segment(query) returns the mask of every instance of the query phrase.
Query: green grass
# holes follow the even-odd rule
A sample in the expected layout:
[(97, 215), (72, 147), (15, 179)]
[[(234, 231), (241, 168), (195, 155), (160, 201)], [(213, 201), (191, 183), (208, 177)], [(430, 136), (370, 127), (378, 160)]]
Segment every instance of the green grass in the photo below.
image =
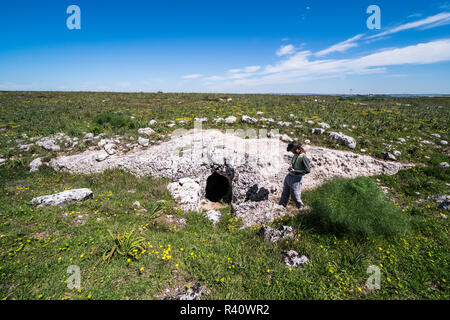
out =
[(339, 235), (350, 235), (358, 237), (394, 236), (403, 235), (409, 232), (409, 223), (407, 215), (402, 213), (377, 185), (372, 179), (362, 177), (351, 180), (339, 178), (336, 178), (318, 188), (314, 193), (315, 197), (311, 201), (312, 212), (306, 216), (305, 222), (317, 228), (318, 231), (330, 232)]
[[(433, 195), (449, 194), (449, 170), (439, 167), (439, 162), (450, 161), (448, 147), (440, 145), (432, 133), (439, 133), (447, 142), (450, 98), (325, 97), (319, 96), (231, 95), (233, 102), (217, 102), (218, 95), (209, 94), (117, 93), (0, 92), (0, 152), (7, 161), (0, 169), (0, 299), (158, 299), (167, 288), (183, 288), (198, 282), (208, 287), (211, 292), (206, 299), (449, 299), (449, 229), (448, 220), (433, 201), (418, 205), (414, 201)], [(167, 180), (148, 177), (137, 178), (118, 169), (91, 175), (71, 175), (46, 168), (31, 174), (27, 165), (36, 155), (51, 159), (57, 155), (34, 146), (28, 151), (17, 149), (17, 143), (25, 132), (30, 137), (62, 132), (81, 139), (85, 132), (105, 133), (107, 138), (118, 134), (137, 137), (137, 128), (146, 127), (150, 119), (157, 119), (155, 140), (164, 140), (166, 134), (182, 125), (169, 128), (165, 125), (176, 119), (186, 118), (190, 129), (193, 117), (222, 117), (246, 114), (258, 117), (258, 110), (278, 121), (302, 121), (303, 127), (282, 127), (280, 131), (300, 140), (310, 139), (313, 144), (341, 149), (324, 136), (311, 134), (305, 120), (325, 121), (337, 130), (355, 137), (358, 149), (364, 147), (369, 155), (379, 157), (389, 144), (403, 153), (399, 161), (420, 163), (424, 165), (394, 175), (342, 181), (329, 190), (319, 189), (303, 192), (304, 203), (323, 210), (284, 218), (274, 222), (271, 226), (292, 225), (297, 233), (293, 240), (276, 244), (265, 243), (257, 235), (258, 228), (242, 229), (228, 207), (223, 209), (224, 218), (215, 226), (198, 212), (184, 213), (177, 209), (166, 188)], [(373, 203), (380, 204), (383, 213), (391, 212), (408, 219), (410, 233), (381, 236), (385, 228), (373, 223), (356, 231), (351, 228), (367, 224), (354, 223), (355, 213), (371, 214), (370, 218), (379, 213)], [(33, 197), (86, 186), (95, 192), (92, 199), (59, 207), (37, 209), (29, 203)], [(115, 253), (109, 261), (96, 265), (115, 243), (109, 232), (116, 236), (134, 230), (134, 236), (145, 239), (146, 251), (139, 251), (136, 258)], [(292, 249), (309, 257), (310, 263), (301, 270), (289, 270), (282, 261), (281, 251)], [(368, 291), (364, 286), (369, 275), (366, 271), (371, 264), (381, 267), (381, 290)], [(69, 265), (79, 265), (81, 272), (81, 291), (67, 289)], [(337, 217), (345, 224), (323, 230), (311, 222), (319, 212), (326, 217)], [(167, 215), (186, 219), (186, 226), (180, 229), (165, 225), (160, 218)], [(241, 122), (230, 126), (209, 121), (203, 127), (226, 129), (242, 127)], [(389, 200), (382, 199), (374, 181), (390, 188)], [(138, 200), (148, 212), (139, 214), (132, 204)], [(337, 206), (326, 207), (332, 195), (340, 195)], [(64, 153), (76, 153), (90, 145), (81, 143), (78, 147)], [(431, 140), (435, 145), (419, 145), (418, 139)], [(408, 143), (399, 144), (396, 138), (408, 136)], [(356, 128), (339, 128), (344, 122)], [(157, 200), (166, 200), (160, 209)], [(352, 192), (356, 194), (357, 204), (352, 199)]]

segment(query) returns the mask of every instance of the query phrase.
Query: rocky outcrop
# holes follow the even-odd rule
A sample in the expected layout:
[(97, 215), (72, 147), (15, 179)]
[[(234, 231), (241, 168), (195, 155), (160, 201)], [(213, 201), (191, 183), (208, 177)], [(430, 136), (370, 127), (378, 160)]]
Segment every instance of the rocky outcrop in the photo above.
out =
[[(290, 165), (292, 154), (286, 151), (286, 144), (276, 138), (245, 139), (233, 134), (225, 134), (218, 130), (193, 130), (173, 133), (171, 140), (144, 148), (139, 146), (126, 153), (119, 152), (108, 156), (104, 150), (87, 151), (78, 154), (51, 159), (50, 164), (55, 170), (82, 174), (99, 173), (112, 168), (120, 168), (139, 176), (151, 176), (168, 178), (175, 182), (170, 189), (175, 198), (181, 200), (180, 204), (188, 210), (197, 210), (200, 201), (205, 198), (208, 178), (215, 173), (224, 177), (224, 188), (231, 188), (231, 202), (237, 216), (243, 218), (244, 225), (248, 226), (257, 224), (261, 225), (285, 214), (285, 208), (274, 204), (271, 200), (280, 196), (284, 178)], [(303, 189), (311, 189), (336, 176), (347, 178), (385, 174), (395, 174), (401, 169), (414, 166), (395, 162), (379, 160), (366, 155), (308, 145), (304, 146), (311, 165), (311, 173), (303, 177)], [(249, 192), (255, 184), (269, 192), (268, 200), (258, 201), (245, 201)], [(189, 178), (195, 182), (181, 179)]]

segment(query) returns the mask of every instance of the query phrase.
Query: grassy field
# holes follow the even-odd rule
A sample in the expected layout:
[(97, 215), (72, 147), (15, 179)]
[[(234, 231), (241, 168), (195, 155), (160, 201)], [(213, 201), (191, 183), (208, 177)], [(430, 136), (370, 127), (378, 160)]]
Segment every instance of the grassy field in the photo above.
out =
[[(197, 283), (208, 286), (210, 293), (201, 299), (449, 299), (449, 226), (446, 211), (439, 210), (436, 202), (430, 201), (418, 205), (414, 202), (429, 195), (450, 195), (450, 169), (440, 167), (438, 163), (450, 160), (448, 146), (440, 144), (440, 140), (449, 140), (450, 98), (415, 98), (194, 94), (0, 92), (0, 158), (7, 159), (0, 169), (0, 299), (158, 299), (177, 288), (182, 290)], [(28, 137), (45, 136), (61, 132), (81, 140), (86, 132), (137, 137), (138, 128), (147, 127), (150, 119), (157, 119), (155, 143), (164, 140), (171, 131), (181, 127), (190, 128), (194, 118), (207, 117), (205, 128), (236, 128), (251, 125), (239, 123), (231, 125), (213, 123), (213, 118), (245, 114), (259, 118), (258, 110), (267, 118), (293, 122), (291, 126), (278, 128), (277, 124), (259, 123), (255, 127), (266, 125), (299, 140), (309, 139), (312, 144), (340, 149), (325, 135), (314, 135), (305, 121), (326, 122), (334, 129), (354, 137), (357, 142), (356, 153), (362, 148), (370, 155), (380, 158), (383, 151), (400, 150), (399, 161), (417, 163), (421, 165), (393, 176), (380, 176), (368, 178), (389, 188), (390, 202), (407, 219), (410, 231), (404, 235), (368, 236), (324, 230), (305, 215), (286, 216), (272, 225), (292, 225), (297, 233), (295, 239), (276, 244), (265, 243), (257, 235), (258, 227), (242, 229), (228, 207), (221, 209), (225, 217), (215, 226), (200, 213), (178, 210), (165, 187), (169, 181), (150, 177), (138, 178), (120, 170), (110, 170), (96, 175), (73, 175), (55, 172), (48, 167), (30, 174), (28, 163), (38, 156), (49, 158), (58, 155), (35, 146), (26, 151), (17, 148), (18, 141), (28, 143)], [(33, 197), (83, 187), (91, 188), (95, 197), (78, 204), (38, 209), (29, 203)], [(107, 263), (101, 257), (115, 246), (114, 239), (132, 231), (136, 240), (141, 239), (145, 247), (125, 255), (116, 252)], [(282, 262), (281, 251), (293, 249), (309, 257), (310, 263), (302, 269), (290, 269)], [(72, 291), (66, 287), (69, 265), (78, 265), (81, 271), (81, 289)], [(369, 290), (365, 285), (371, 264), (381, 268), (381, 286), (380, 290)], [(323, 195), (320, 188), (303, 193), (306, 204), (319, 203)], [(177, 228), (164, 222), (166, 214), (186, 219), (186, 226)], [(81, 143), (72, 150), (61, 149), (61, 154), (76, 153), (87, 148), (88, 144)], [(139, 212), (132, 204), (138, 200), (148, 212)], [(219, 102), (220, 97), (232, 97), (230, 102)], [(178, 123), (173, 129), (166, 126), (172, 121)], [(295, 127), (294, 120), (300, 121), (303, 127)], [(178, 124), (183, 118), (188, 124)], [(407, 139), (401, 144), (398, 138)]]

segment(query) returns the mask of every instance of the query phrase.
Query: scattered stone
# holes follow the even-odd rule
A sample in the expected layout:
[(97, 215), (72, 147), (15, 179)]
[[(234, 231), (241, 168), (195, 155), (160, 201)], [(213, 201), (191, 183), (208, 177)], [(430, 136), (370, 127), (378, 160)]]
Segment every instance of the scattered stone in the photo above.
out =
[(230, 124), (235, 123), (237, 120), (238, 119), (234, 116), (227, 116), (229, 117), (225, 118), (225, 123)]
[(39, 168), (43, 165), (42, 158), (37, 158), (32, 161), (31, 161), (29, 165), (30, 167), (30, 172), (34, 172), (39, 170)]
[(293, 239), (295, 235), (294, 234), (294, 229), (290, 226), (281, 226), (279, 229), (275, 229), (268, 226), (262, 226), (258, 232), (258, 235), (266, 241), (273, 243), (283, 240)]
[(101, 162), (107, 159), (109, 155), (106, 151), (104, 151), (96, 155), (95, 159), (97, 162)]
[(145, 147), (149, 146), (149, 139), (144, 138), (140, 137), (138, 139), (138, 144)]
[(6, 159), (0, 158), (0, 166), (4, 165), (6, 161)]
[(220, 220), (222, 216), (222, 213), (220, 211), (216, 210), (210, 210), (206, 212), (205, 211), (204, 216), (207, 218), (212, 222), (214, 223), (212, 224), (217, 224)]
[(186, 288), (184, 292), (181, 292), (176, 294), (172, 296), (162, 298), (162, 300), (200, 300), (201, 295), (205, 295), (209, 294), (209, 291), (206, 286), (202, 286), (198, 283), (188, 288)]
[(150, 120), (148, 124), (149, 126), (153, 126), (153, 125), (157, 124), (157, 121), (153, 119), (151, 120)]
[(285, 127), (284, 126), (286, 127), (291, 125), (291, 122), (286, 122), (281, 121), (277, 122), (277, 125), (281, 127)]
[(138, 134), (146, 136), (150, 136), (156, 132), (152, 129), (148, 127), (149, 128), (142, 128), (138, 129)]
[(31, 143), (29, 144), (18, 144), (18, 148), (21, 150), (27, 151), (35, 144)]
[(321, 128), (325, 129), (329, 129), (330, 127), (330, 125), (326, 123), (322, 122), (318, 124)]
[(401, 152), (397, 150), (394, 150), (393, 153), (394, 156), (397, 157), (401, 156)]
[(255, 118), (245, 115), (244, 114), (241, 118), (241, 121), (244, 122), (248, 123), (253, 124), (257, 123), (258, 120)]
[(94, 138), (94, 134), (92, 133), (86, 133), (84, 137), (82, 138), (85, 140), (93, 140)]
[(56, 142), (53, 138), (45, 137), (35, 143), (42, 148), (48, 151), (58, 151), (60, 150), (60, 146), (56, 144)]
[(325, 130), (322, 128), (315, 128), (311, 129), (311, 131), (312, 133), (321, 135), (321, 134), (325, 133)]
[(112, 143), (109, 143), (104, 145), (104, 149), (108, 155), (112, 155), (116, 153), (116, 149), (115, 151), (116, 145)]
[(438, 165), (443, 168), (449, 167), (449, 163), (447, 162), (442, 162)]
[(202, 122), (207, 122), (208, 120), (209, 119), (205, 117), (203, 118), (195, 118), (193, 119), (197, 122), (204, 123)]
[(38, 209), (40, 207), (48, 206), (61, 205), (73, 201), (83, 201), (89, 198), (93, 197), (93, 193), (90, 189), (84, 188), (82, 189), (76, 189), (64, 191), (56, 194), (42, 196), (34, 198), (31, 201), (32, 204), (37, 205)]
[(283, 260), (286, 265), (291, 268), (295, 268), (303, 266), (309, 262), (309, 260), (305, 255), (301, 255), (295, 251), (294, 250), (290, 250), (288, 251), (283, 251)]
[(440, 209), (445, 210), (449, 210), (450, 206), (450, 202), (449, 200), (445, 200), (439, 204), (438, 207)]
[(134, 207), (141, 207), (141, 205), (139, 201), (135, 201), (133, 204)]
[(397, 160), (395, 156), (392, 154), (388, 152), (382, 152), (382, 153), (384, 160), (389, 161), (395, 161)]
[(448, 141), (444, 140), (441, 140), (440, 143), (442, 145), (448, 145)]
[(437, 138), (441, 138), (440, 134), (434, 133), (430, 135), (433, 136)]
[(294, 140), (286, 134), (283, 134), (280, 138), (281, 141), (286, 142), (293, 142)]
[(398, 139), (401, 143), (405, 143), (406, 141), (406, 139), (402, 138), (398, 138)]
[(332, 139), (336, 141), (340, 144), (348, 147), (349, 148), (353, 149), (356, 147), (356, 143), (355, 139), (340, 132), (339, 133), (335, 132), (329, 132), (328, 134), (331, 138)]

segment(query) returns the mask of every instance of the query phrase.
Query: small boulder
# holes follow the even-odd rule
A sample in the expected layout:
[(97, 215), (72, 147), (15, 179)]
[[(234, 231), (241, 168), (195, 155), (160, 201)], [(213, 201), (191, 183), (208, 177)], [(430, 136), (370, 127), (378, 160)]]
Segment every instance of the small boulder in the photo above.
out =
[(83, 201), (89, 198), (93, 197), (93, 192), (89, 189), (84, 188), (80, 189), (67, 190), (56, 194), (46, 195), (34, 198), (30, 202), (38, 207), (61, 205), (73, 201)]
[(305, 255), (301, 255), (295, 251), (294, 250), (290, 250), (288, 251), (284, 251), (283, 254), (283, 260), (286, 265), (291, 268), (295, 268), (303, 266), (309, 262), (309, 260)]
[(205, 211), (204, 216), (212, 222), (214, 223), (212, 224), (217, 224), (220, 220), (222, 216), (222, 214), (220, 211), (216, 210), (210, 210), (206, 212)]
[(238, 119), (234, 116), (230, 116), (226, 118), (225, 119), (225, 123), (230, 124), (235, 123), (237, 120)]
[(312, 133), (321, 135), (321, 134), (325, 133), (325, 130), (322, 128), (315, 128), (311, 129), (311, 131)]
[(382, 152), (382, 153), (384, 160), (389, 161), (395, 161), (397, 160), (395, 156), (392, 154), (388, 152)]
[(36, 158), (29, 164), (30, 168), (30, 172), (34, 172), (39, 170), (39, 168), (43, 165), (42, 158)]
[(144, 137), (139, 137), (138, 140), (138, 144), (142, 146), (147, 147), (149, 144), (149, 139), (143, 138)]
[(447, 162), (442, 162), (438, 164), (440, 165), (439, 166), (443, 168), (449, 167), (449, 163)]
[(450, 206), (450, 202), (449, 200), (445, 200), (439, 204), (438, 207), (440, 209), (445, 210), (449, 210)]
[(339, 133), (335, 132), (330, 132), (327, 134), (331, 137), (330, 138), (336, 141), (340, 144), (352, 149), (354, 149), (356, 146), (356, 140), (352, 137), (346, 135), (340, 132)]
[(255, 118), (245, 115), (244, 114), (241, 118), (241, 121), (244, 122), (248, 123), (253, 124), (257, 123), (258, 120)]
[(149, 128), (142, 128), (138, 129), (138, 134), (146, 136), (150, 136), (156, 132), (152, 129), (148, 127)]

